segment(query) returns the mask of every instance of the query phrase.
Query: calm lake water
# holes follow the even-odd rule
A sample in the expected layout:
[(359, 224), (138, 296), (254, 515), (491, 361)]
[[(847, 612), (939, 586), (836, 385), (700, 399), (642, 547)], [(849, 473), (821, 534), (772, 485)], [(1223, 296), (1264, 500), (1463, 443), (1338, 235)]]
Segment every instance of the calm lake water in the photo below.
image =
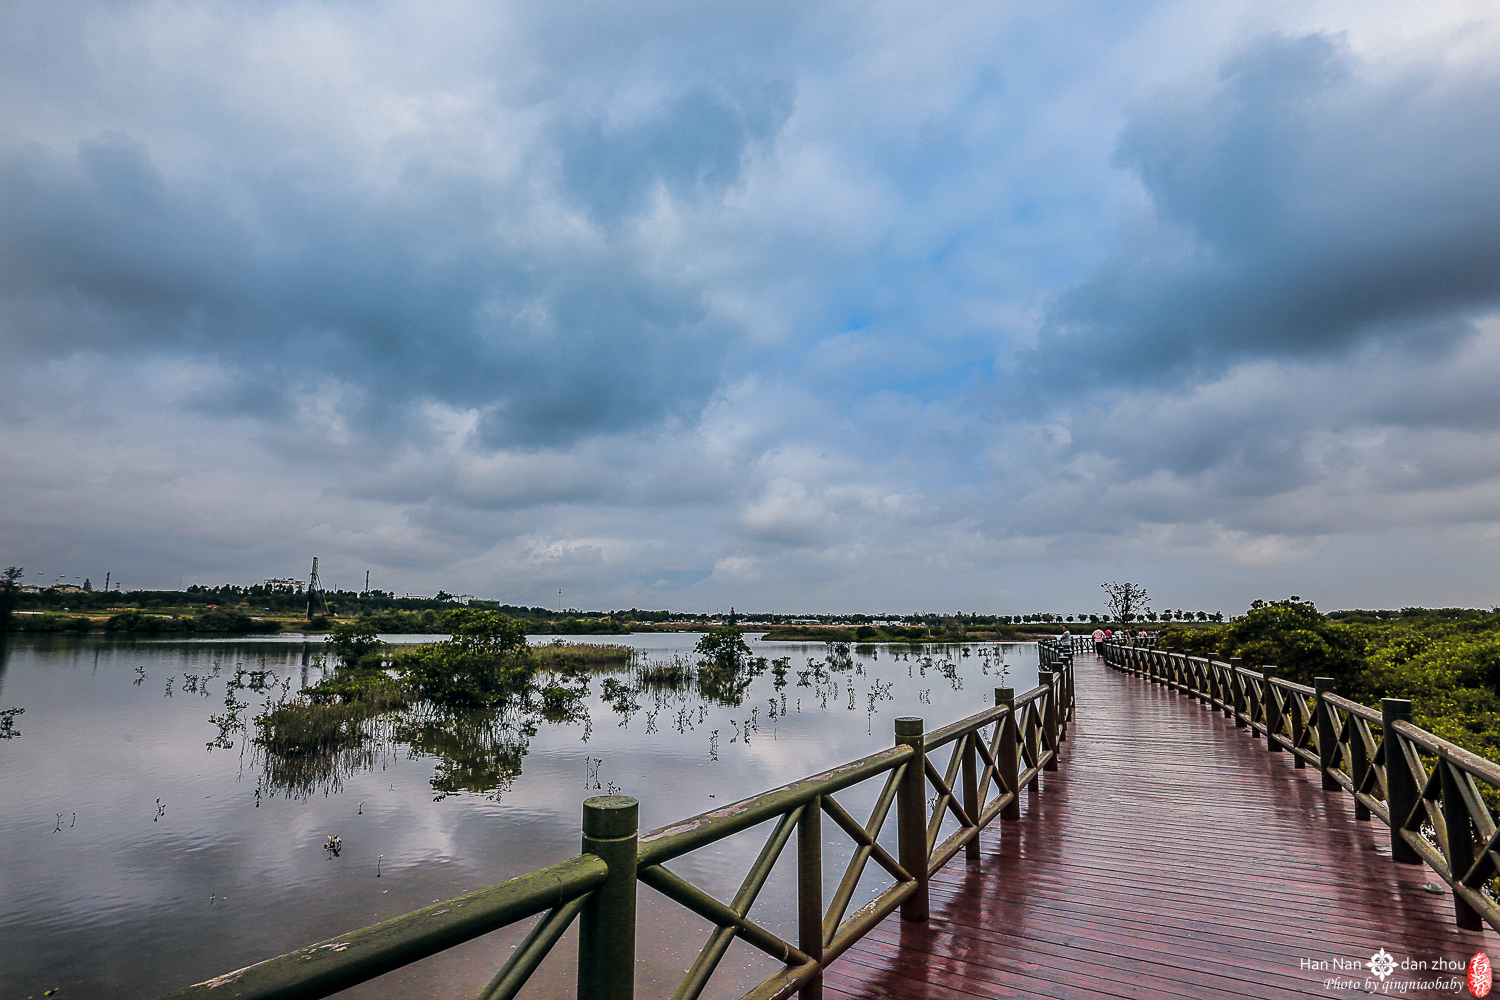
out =
[[(151, 997), (305, 945), (577, 854), (582, 799), (615, 790), (640, 799), (642, 832), (890, 746), (895, 716), (918, 715), (933, 729), (991, 705), (996, 685), (1024, 691), (1037, 682), (1034, 644), (980, 644), (900, 650), (857, 645), (846, 656), (819, 644), (749, 642), (756, 655), (789, 662), (755, 677), (736, 704), (721, 693), (640, 685), (638, 666), (690, 658), (697, 634), (566, 638), (636, 648), (636, 668), (592, 675), (581, 713), (554, 723), (537, 714), (500, 712), (455, 727), (418, 708), (378, 721), (367, 746), (309, 765), (270, 759), (254, 742), (255, 714), (322, 677), (319, 642), (289, 635), (230, 641), (19, 636), (0, 649), (0, 709), (19, 707), (18, 737), (0, 743), (0, 997)], [(489, 979), (530, 925), (493, 934), (348, 992), (351, 997), (473, 996)], [(638, 996), (668, 995), (705, 940), (709, 925), (642, 887)], [(731, 897), (769, 830), (766, 826), (673, 862), (672, 869), (724, 899)], [(789, 848), (751, 914), (794, 941), (793, 849)], [(775, 968), (737, 941), (709, 994), (734, 996)], [(533, 980), (526, 995), (542, 997), (570, 990), (575, 929)], [(850, 845), (827, 821), (826, 891), (837, 886)], [(879, 788), (871, 783), (839, 796), (851, 812), (863, 817)], [(874, 871), (850, 912), (877, 891)], [(338, 857), (322, 847), (331, 834), (342, 839)], [(391, 642), (429, 641), (441, 636), (385, 636)]]

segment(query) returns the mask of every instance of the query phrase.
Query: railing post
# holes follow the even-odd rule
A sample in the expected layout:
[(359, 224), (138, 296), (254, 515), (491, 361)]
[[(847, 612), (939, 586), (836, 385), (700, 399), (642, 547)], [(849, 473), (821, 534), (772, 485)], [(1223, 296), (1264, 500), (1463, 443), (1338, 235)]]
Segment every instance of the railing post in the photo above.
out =
[[(1314, 677), (1315, 697), (1315, 713), (1319, 753), (1319, 766), (1322, 777), (1321, 785), (1324, 790), (1334, 790), (1340, 787), (1333, 773), (1336, 766), (1337, 742), (1337, 731), (1333, 707), (1326, 702), (1325, 696), (1333, 691), (1334, 679), (1330, 677)], [(1354, 772), (1351, 765), (1351, 777)]]
[[(1237, 728), (1248, 723), (1240, 717), (1247, 714), (1247, 701), (1245, 695), (1245, 680), (1238, 672), (1243, 662), (1240, 657), (1232, 657), (1229, 661), (1229, 669), (1228, 676), (1232, 687), (1233, 697), (1233, 710), (1232, 717)], [(1253, 725), (1251, 729), (1253, 735)]]
[(1047, 693), (1043, 698), (1043, 708), (1042, 721), (1044, 737), (1043, 744), (1052, 748), (1052, 755), (1042, 767), (1047, 771), (1055, 771), (1059, 768), (1057, 763), (1058, 733), (1057, 690), (1057, 674), (1050, 671), (1039, 671), (1039, 683), (1046, 685)]
[(1221, 708), (1225, 718), (1234, 718), (1233, 699), (1233, 675), (1228, 665), (1221, 661), (1210, 660), (1211, 664), (1218, 663), (1219, 688)]
[(1382, 703), (1382, 722), (1387, 794), (1393, 860), (1399, 863), (1421, 864), (1421, 857), (1402, 835), (1404, 824), (1416, 806), (1419, 793), (1394, 728), (1396, 721), (1410, 721), (1412, 713), (1411, 701), (1405, 699), (1383, 698)]
[[(821, 965), (824, 955), (822, 927), (823, 912), (822, 883), (821, 796), (816, 794), (804, 806), (798, 825), (798, 948)], [(799, 989), (800, 1000), (821, 1000), (823, 993), (823, 976), (821, 970)]]
[[(977, 825), (980, 816), (975, 743), (980, 734), (976, 731), (967, 734), (963, 737), (962, 756), (962, 794), (964, 810)], [(978, 862), (981, 858), (980, 839), (977, 835), (971, 838), (965, 846), (966, 860)]]
[(1014, 701), (1014, 693), (1012, 687), (995, 688), (995, 704), (1007, 706), (1010, 710), (1001, 721), (1001, 731), (996, 757), (996, 765), (1007, 786), (1014, 790), (1014, 795), (1010, 803), (1002, 807), (1001, 818), (1007, 821), (1020, 820), (1019, 798), (1020, 788), (1018, 783), (1019, 771), (1019, 742)]
[(1068, 716), (1070, 720), (1076, 720), (1076, 678), (1073, 661), (1070, 659), (1068, 666), (1067, 676), (1068, 694)]
[(586, 903), (580, 915), (578, 972), (578, 1000), (634, 1000), (637, 864), (639, 813), (637, 799), (622, 795), (595, 796), (584, 801), (582, 851), (596, 855), (608, 864), (609, 875)]
[(1269, 752), (1279, 752), (1282, 748), (1276, 738), (1281, 726), (1281, 710), (1276, 697), (1274, 682), (1280, 672), (1276, 666), (1263, 666), (1262, 671), (1264, 679), (1263, 699), (1266, 730), (1267, 748)]
[(1058, 670), (1054, 675), (1056, 679), (1055, 697), (1058, 726), (1057, 737), (1059, 745), (1067, 740), (1067, 732), (1069, 713), (1067, 709), (1072, 677), (1072, 658), (1070, 654), (1060, 661)]
[(1295, 698), (1294, 707), (1291, 713), (1291, 743), (1293, 759), (1293, 765), (1295, 769), (1305, 769), (1305, 761), (1302, 755), (1297, 752), (1301, 747), (1305, 733), (1305, 725), (1304, 712), (1306, 704), (1302, 692), (1288, 691), (1286, 698), (1291, 699)]
[[(1459, 790), (1460, 775), (1450, 762), (1440, 756), (1436, 766), (1441, 769), (1442, 810), (1447, 833), (1449, 870), (1454, 883), (1460, 883), (1474, 862), (1474, 841), (1469, 813)], [(1483, 926), (1479, 913), (1454, 888), (1453, 897), (1457, 927), (1469, 930), (1480, 930)]]
[(902, 918), (909, 921), (926, 921), (929, 915), (928, 874), (929, 853), (927, 833), (924, 724), (922, 718), (900, 717), (895, 720), (896, 744), (912, 747), (913, 754), (906, 763), (902, 782), (898, 792), (898, 845), (899, 863), (917, 882), (917, 888), (901, 905)]
[[(1474, 841), (1469, 813), (1459, 790), (1461, 772), (1441, 755), (1435, 764), (1439, 768), (1442, 799), (1442, 811), (1447, 833), (1447, 860), (1451, 877), (1455, 883), (1461, 883), (1474, 861)], [(1455, 888), (1453, 894), (1456, 924), (1462, 929), (1477, 930), (1484, 927), (1480, 916)]]

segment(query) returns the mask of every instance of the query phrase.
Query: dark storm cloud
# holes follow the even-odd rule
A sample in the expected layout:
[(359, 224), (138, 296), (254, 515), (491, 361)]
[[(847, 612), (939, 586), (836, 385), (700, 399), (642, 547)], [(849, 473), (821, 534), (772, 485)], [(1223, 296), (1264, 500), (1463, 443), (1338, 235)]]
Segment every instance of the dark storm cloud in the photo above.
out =
[(1329, 355), (1375, 339), (1428, 350), (1446, 348), (1470, 330), (1464, 319), (1500, 302), (1500, 75), (1429, 64), (1393, 68), (1360, 62), (1338, 38), (1321, 35), (1271, 38), (1224, 63), (1210, 88), (1182, 87), (1136, 109), (1120, 138), (1115, 162), (1139, 176), (1154, 217), (1126, 231), (1096, 274), (1059, 299), (1042, 334), (1042, 350), (1076, 370), (1081, 359), (1102, 381), (1212, 372), (1251, 358)]
[[(391, 188), (379, 192), (340, 177), (336, 162), (292, 172), (258, 163), (252, 149), (225, 147), (221, 155), (246, 164), (232, 171), (167, 177), (144, 139), (110, 130), (60, 152), (36, 144), (11, 152), (0, 167), (0, 278), (6, 342), (33, 355), (65, 355), (81, 349), (125, 352), (189, 349), (227, 362), (235, 380), (209, 403), (265, 412), (295, 402), (284, 393), (302, 371), (316, 371), (357, 386), (366, 405), (359, 421), (368, 428), (397, 419), (405, 402), (429, 400), (481, 412), (483, 436), (491, 444), (559, 445), (594, 432), (628, 430), (674, 414), (691, 414), (717, 385), (717, 364), (735, 333), (706, 321), (701, 288), (670, 274), (655, 273), (630, 236), (565, 240), (532, 231), (529, 214), (557, 210), (521, 183), (437, 168), (418, 154), (402, 165)], [(592, 127), (568, 148), (575, 171), (603, 173), (592, 209), (607, 210), (612, 224), (643, 207), (647, 190), (660, 182), (669, 194), (704, 202), (723, 197), (750, 142), (767, 137), (786, 116), (785, 99), (774, 91), (758, 92), (749, 107), (718, 104), (695, 90), (619, 138)]]

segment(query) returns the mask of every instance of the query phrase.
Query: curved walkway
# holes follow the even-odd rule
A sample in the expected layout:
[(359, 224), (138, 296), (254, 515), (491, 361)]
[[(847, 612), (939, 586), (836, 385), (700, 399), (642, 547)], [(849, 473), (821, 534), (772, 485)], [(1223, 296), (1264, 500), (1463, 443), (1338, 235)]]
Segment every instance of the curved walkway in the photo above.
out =
[[(1490, 931), (1468, 932), (1455, 928), (1450, 896), (1423, 889), (1437, 879), (1424, 867), (1392, 864), (1388, 829), (1378, 820), (1356, 822), (1346, 793), (1322, 791), (1316, 769), (1294, 770), (1289, 753), (1268, 753), (1263, 742), (1187, 697), (1111, 669), (1091, 654), (1075, 658), (1078, 709), (1056, 773), (1045, 774), (1041, 791), (1025, 795), (1021, 821), (993, 824), (984, 836), (983, 860), (966, 867), (957, 859), (933, 878), (931, 921), (913, 925), (892, 917), (838, 960), (826, 974), (826, 996), (867, 1000), (984, 997), (1111, 998), (1365, 996), (1367, 981), (1385, 995), (1467, 997), (1462, 967), (1477, 950), (1500, 959), (1500, 938)], [(1399, 966), (1382, 984), (1366, 964), (1383, 948)], [(1425, 961), (1425, 971), (1399, 967)]]

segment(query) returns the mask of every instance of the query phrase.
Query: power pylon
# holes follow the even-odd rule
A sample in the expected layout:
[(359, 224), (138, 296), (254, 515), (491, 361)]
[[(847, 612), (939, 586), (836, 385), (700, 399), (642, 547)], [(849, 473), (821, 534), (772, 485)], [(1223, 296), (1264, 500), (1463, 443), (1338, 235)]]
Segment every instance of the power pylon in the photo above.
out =
[(315, 613), (326, 615), (327, 611), (326, 601), (319, 577), (318, 571), (319, 557), (313, 556), (311, 574), (307, 588), (308, 600), (306, 616), (308, 620), (312, 619)]

